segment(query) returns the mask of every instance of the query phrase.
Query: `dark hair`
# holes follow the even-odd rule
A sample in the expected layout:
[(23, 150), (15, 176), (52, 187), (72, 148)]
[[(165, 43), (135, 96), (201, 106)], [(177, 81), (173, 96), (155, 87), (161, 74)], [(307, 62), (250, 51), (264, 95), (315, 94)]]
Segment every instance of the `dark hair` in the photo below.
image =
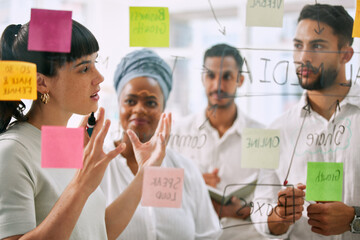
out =
[(235, 59), (237, 66), (240, 71), (242, 70), (243, 63), (243, 59), (240, 54), (238, 50), (236, 48), (226, 44), (217, 44), (206, 50), (205, 55), (204, 53), (203, 63), (205, 63), (206, 58), (211, 57), (222, 57), (231, 56)]
[(304, 19), (309, 19), (327, 24), (333, 29), (334, 34), (338, 36), (338, 47), (339, 49), (347, 44), (352, 45), (353, 41), (352, 35), (353, 27), (354, 20), (353, 19), (344, 8), (343, 6), (334, 6), (326, 4), (315, 4), (313, 5), (306, 5), (302, 10), (298, 19), (298, 23), (299, 22)]
[[(35, 63), (37, 68), (37, 72), (50, 77), (56, 76), (58, 68), (64, 65), (65, 63), (74, 61), (82, 57), (93, 53), (99, 51), (99, 46), (97, 41), (93, 34), (85, 27), (79, 23), (73, 20), (72, 25), (71, 50), (70, 53), (44, 52), (38, 51), (28, 51), (28, 41), (29, 23), (22, 25), (9, 25), (4, 31), (0, 40), (0, 60), (11, 60)], [(19, 121), (25, 121), (26, 119), (23, 113), (25, 109), (25, 104), (21, 101), (0, 101), (0, 133), (5, 131), (12, 117)]]

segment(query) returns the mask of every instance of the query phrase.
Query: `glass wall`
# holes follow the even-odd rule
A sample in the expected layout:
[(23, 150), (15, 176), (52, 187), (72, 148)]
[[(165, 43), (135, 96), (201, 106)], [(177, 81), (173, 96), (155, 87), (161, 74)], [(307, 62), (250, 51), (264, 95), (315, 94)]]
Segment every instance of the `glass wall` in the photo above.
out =
[[(239, 89), (236, 101), (246, 114), (265, 124), (269, 124), (284, 111), (299, 99), (302, 91), (297, 84), (297, 79), (292, 61), (292, 41), (295, 31), (299, 10), (307, 3), (313, 3), (313, 1), (285, 0), (285, 9), (282, 28), (245, 27), (246, 5), (246, 0), (211, 0), (212, 10), (209, 1), (174, 0), (170, 1), (126, 0), (105, 0), (99, 1), (89, 0), (0, 0), (0, 28), (1, 32), (9, 23), (24, 23), (30, 20), (30, 8), (40, 8), (64, 10), (72, 10), (73, 18), (88, 27), (96, 36), (100, 45), (98, 68), (105, 78), (100, 95), (100, 105), (106, 108), (107, 117), (117, 123), (118, 115), (117, 98), (112, 86), (114, 72), (118, 63), (125, 54), (138, 48), (129, 48), (129, 6), (162, 6), (169, 7), (170, 17), (170, 48), (153, 48), (156, 52), (166, 60), (173, 69), (174, 82), (173, 89), (166, 110), (173, 112), (175, 119), (190, 114), (204, 110), (207, 104), (201, 78), (203, 55), (206, 49), (217, 43), (227, 43), (237, 47), (248, 64), (244, 67), (252, 74), (244, 73), (246, 83)], [(353, 17), (355, 12), (355, 0), (332, 0), (330, 4), (340, 4), (346, 7)], [(354, 44), (356, 53), (351, 62), (353, 66), (353, 78), (357, 74), (359, 67), (359, 42), (357, 38)], [(73, 116), (68, 126), (77, 126), (80, 116)], [(219, 27), (225, 27), (226, 31), (225, 36), (219, 31)], [(113, 124), (112, 131), (117, 132), (117, 124)], [(346, 73), (350, 77), (350, 65)], [(319, 1), (325, 3), (330, 1)]]

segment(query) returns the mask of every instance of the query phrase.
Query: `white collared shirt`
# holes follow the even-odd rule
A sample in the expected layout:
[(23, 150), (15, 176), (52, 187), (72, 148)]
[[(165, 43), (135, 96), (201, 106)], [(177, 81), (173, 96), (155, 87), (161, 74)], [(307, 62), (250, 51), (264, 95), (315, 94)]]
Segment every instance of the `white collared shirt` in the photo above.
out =
[[(299, 103), (285, 113), (271, 125), (272, 129), (281, 129), (281, 140), (279, 168), (275, 171), (267, 170), (261, 170), (259, 177), (258, 183), (277, 184), (282, 184), (286, 177), (289, 167), (295, 144), (303, 122), (304, 120), (303, 128), (301, 132), (288, 178), (288, 183), (295, 185), (299, 183), (306, 184), (307, 168), (307, 162), (342, 162), (344, 169), (343, 195), (342, 198), (344, 203), (350, 206), (360, 206), (360, 175), (358, 172), (360, 169), (360, 136), (358, 133), (358, 128), (360, 121), (360, 89), (359, 85), (355, 84), (351, 88), (346, 98), (341, 101), (339, 105), (340, 107), (329, 121), (311, 109), (309, 114), (304, 108), (307, 104), (305, 93)], [(306, 222), (308, 221), (306, 209), (309, 204), (306, 202), (304, 211), (300, 220), (295, 223), (283, 237), (289, 237), (293, 240), (308, 239), (360, 239), (360, 234), (353, 234), (349, 232), (337, 236), (327, 237), (311, 232), (311, 226)], [(261, 201), (276, 203), (279, 187), (266, 188), (262, 187), (255, 190), (255, 197), (254, 202)], [(269, 234), (267, 224), (256, 224), (257, 229), (262, 233)], [(253, 222), (266, 221), (267, 217), (264, 213), (262, 217), (258, 214), (252, 216)]]
[[(171, 135), (169, 142), (169, 146), (185, 156), (193, 160), (197, 165), (202, 173), (207, 173), (212, 172), (215, 168), (219, 169), (218, 175), (221, 180), (217, 187), (222, 192), (228, 184), (245, 184), (253, 182), (258, 176), (259, 169), (249, 169), (241, 168), (241, 150), (242, 132), (244, 128), (263, 128), (261, 124), (245, 116), (241, 110), (237, 107), (237, 117), (233, 124), (225, 133), (222, 137), (219, 137), (218, 131), (212, 127), (207, 119), (204, 111), (198, 114), (192, 115), (180, 120), (175, 120)], [(251, 224), (245, 226), (230, 228), (223, 231), (222, 239), (260, 239), (259, 235)], [(246, 220), (226, 218), (222, 220), (223, 227), (250, 223)]]
[[(205, 183), (199, 171), (193, 163), (170, 149), (167, 149), (165, 157), (161, 167), (178, 168), (184, 168), (184, 180), (182, 204), (181, 208), (168, 208), (144, 207), (139, 204), (131, 220), (118, 239), (141, 240), (166, 240), (170, 239), (179, 240), (185, 240), (192, 239), (197, 240), (204, 239), (208, 240), (217, 239), (221, 233), (217, 217), (210, 200)], [(110, 162), (100, 186), (106, 197), (108, 206), (113, 201), (124, 191), (134, 178), (134, 175), (126, 163), (126, 159), (119, 155)], [(106, 151), (110, 151), (115, 148), (112, 142), (106, 146)]]

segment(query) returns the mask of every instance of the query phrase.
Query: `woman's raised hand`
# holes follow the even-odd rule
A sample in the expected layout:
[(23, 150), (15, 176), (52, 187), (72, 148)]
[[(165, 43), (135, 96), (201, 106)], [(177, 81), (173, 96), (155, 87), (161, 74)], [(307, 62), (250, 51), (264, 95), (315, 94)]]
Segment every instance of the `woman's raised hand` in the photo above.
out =
[(141, 143), (138, 137), (135, 132), (130, 129), (127, 130), (127, 133), (133, 146), (135, 157), (138, 163), (139, 167), (138, 171), (144, 167), (149, 166), (160, 166), (165, 156), (166, 146), (170, 136), (171, 126), (171, 113), (162, 113), (156, 131), (152, 137), (149, 141), (145, 143)]
[(125, 148), (125, 143), (123, 143), (107, 154), (105, 154), (103, 150), (103, 146), (104, 140), (109, 128), (110, 124), (110, 120), (106, 120), (104, 125), (104, 109), (100, 107), (96, 124), (93, 130), (91, 137), (86, 145), (84, 150), (83, 163), (83, 168), (78, 171), (75, 180), (83, 189), (89, 193), (91, 193), (97, 188), (101, 181), (104, 175), (106, 169), (110, 161), (116, 156), (122, 152)]

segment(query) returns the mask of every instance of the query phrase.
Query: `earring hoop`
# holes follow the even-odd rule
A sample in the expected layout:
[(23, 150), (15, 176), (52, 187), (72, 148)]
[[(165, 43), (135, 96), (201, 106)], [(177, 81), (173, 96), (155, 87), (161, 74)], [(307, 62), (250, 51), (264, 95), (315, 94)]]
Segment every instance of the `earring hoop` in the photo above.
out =
[(41, 102), (44, 104), (47, 104), (49, 102), (50, 98), (49, 94), (47, 91), (46, 93), (42, 93), (40, 97), (41, 98)]

